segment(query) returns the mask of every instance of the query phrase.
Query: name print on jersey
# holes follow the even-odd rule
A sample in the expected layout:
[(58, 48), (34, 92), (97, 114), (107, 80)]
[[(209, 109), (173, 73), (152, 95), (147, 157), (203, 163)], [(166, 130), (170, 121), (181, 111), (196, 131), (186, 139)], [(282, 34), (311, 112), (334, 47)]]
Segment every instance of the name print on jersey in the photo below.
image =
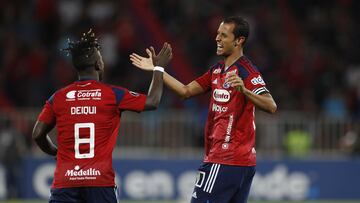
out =
[(92, 90), (75, 90), (69, 91), (66, 95), (66, 101), (84, 100), (101, 100), (101, 94), (102, 96), (101, 89), (94, 89)]
[(96, 106), (79, 106), (77, 107), (71, 107), (70, 110), (71, 115), (81, 115), (96, 114)]

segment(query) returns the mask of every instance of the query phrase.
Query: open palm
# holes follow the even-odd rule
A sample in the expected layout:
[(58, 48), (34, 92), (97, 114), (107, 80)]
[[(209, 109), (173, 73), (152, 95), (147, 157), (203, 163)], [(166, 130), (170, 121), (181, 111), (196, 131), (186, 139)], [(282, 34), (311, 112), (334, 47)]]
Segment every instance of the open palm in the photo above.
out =
[(135, 53), (134, 53), (130, 55), (130, 60), (131, 60), (133, 65), (141, 69), (149, 71), (152, 71), (154, 68), (152, 57), (152, 54), (150, 50), (148, 49), (146, 49), (146, 51), (149, 57), (147, 58), (141, 56)]

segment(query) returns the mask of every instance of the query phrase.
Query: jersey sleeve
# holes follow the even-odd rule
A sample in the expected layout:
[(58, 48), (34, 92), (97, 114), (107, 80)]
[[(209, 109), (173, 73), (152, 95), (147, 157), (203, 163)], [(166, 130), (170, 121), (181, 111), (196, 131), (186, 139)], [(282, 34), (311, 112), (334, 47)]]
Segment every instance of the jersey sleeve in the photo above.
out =
[(269, 93), (268, 88), (267, 90), (265, 82), (262, 78), (261, 74), (258, 72), (253, 72), (255, 73), (251, 73), (245, 80), (244, 83), (246, 88), (250, 90), (256, 94), (262, 94)]
[(54, 95), (48, 99), (43, 107), (42, 111), (41, 112), (38, 117), (38, 120), (43, 122), (47, 124), (51, 124), (51, 123), (55, 122), (56, 117), (53, 109), (53, 103)]
[(119, 87), (112, 87), (112, 89), (115, 94), (116, 100), (116, 105), (117, 103), (119, 109), (124, 110), (136, 111), (138, 112), (143, 111), (145, 106), (146, 100), (146, 95), (127, 90), (129, 89)]
[(209, 90), (211, 87), (211, 69), (205, 73), (201, 76), (194, 80), (206, 91)]

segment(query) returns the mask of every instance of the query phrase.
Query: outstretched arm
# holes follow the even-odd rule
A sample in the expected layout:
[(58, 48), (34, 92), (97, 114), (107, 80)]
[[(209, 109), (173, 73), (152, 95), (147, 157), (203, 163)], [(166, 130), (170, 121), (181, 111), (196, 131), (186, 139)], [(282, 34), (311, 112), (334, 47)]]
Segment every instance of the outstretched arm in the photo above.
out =
[(178, 95), (183, 99), (187, 99), (200, 94), (204, 92), (203, 88), (198, 84), (195, 80), (186, 85), (185, 85), (169, 74), (165, 72), (164, 75), (164, 81), (166, 86)]
[(163, 90), (163, 72), (158, 70), (154, 70), (152, 80), (149, 88), (144, 110), (154, 110), (158, 108), (161, 98)]
[[(165, 85), (171, 90), (181, 97), (182, 99), (186, 99), (199, 94), (203, 93), (204, 91), (200, 85), (195, 81), (193, 81), (190, 83), (186, 85), (179, 81), (168, 73), (164, 72), (163, 78), (164, 80)], [(169, 49), (171, 53), (172, 51), (170, 44), (166, 43), (165, 42), (161, 50), (158, 54), (156, 54), (154, 49), (152, 46), (149, 48), (152, 54), (153, 61), (155, 65), (161, 66), (165, 66), (164, 61), (161, 60), (160, 57), (167, 49)], [(135, 64), (134, 65), (141, 69), (148, 71), (152, 71), (154, 67), (142, 67)], [(142, 60), (146, 58), (136, 54), (132, 54)]]
[(55, 124), (50, 125), (38, 120), (35, 125), (33, 129), (32, 137), (34, 141), (35, 141), (42, 151), (50, 155), (55, 156), (57, 155), (57, 147), (52, 141), (48, 135), (49, 132), (53, 129), (54, 125)]

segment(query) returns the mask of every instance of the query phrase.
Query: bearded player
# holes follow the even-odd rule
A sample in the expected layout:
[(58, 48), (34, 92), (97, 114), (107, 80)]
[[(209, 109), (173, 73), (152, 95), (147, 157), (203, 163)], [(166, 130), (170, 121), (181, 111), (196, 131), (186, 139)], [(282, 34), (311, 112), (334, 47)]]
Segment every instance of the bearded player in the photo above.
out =
[[(185, 99), (207, 92), (211, 92), (211, 96), (207, 122), (205, 128), (205, 150), (204, 163), (199, 169), (198, 177), (196, 181), (191, 201), (193, 203), (246, 203), (255, 171), (256, 161), (255, 138), (255, 107), (269, 113), (275, 113), (277, 107), (260, 73), (256, 67), (243, 53), (243, 49), (249, 34), (249, 23), (242, 18), (237, 16), (232, 16), (224, 19), (220, 24), (217, 32), (216, 39), (217, 47), (216, 54), (224, 58), (215, 64), (204, 74), (190, 83), (185, 85), (173, 77), (164, 72), (164, 81), (167, 86), (181, 97)], [(136, 54), (132, 54), (132, 61), (140, 61), (146, 59)], [(153, 48), (151, 46), (155, 64), (158, 59)], [(151, 68), (144, 68), (137, 66), (145, 70), (154, 70)]]

